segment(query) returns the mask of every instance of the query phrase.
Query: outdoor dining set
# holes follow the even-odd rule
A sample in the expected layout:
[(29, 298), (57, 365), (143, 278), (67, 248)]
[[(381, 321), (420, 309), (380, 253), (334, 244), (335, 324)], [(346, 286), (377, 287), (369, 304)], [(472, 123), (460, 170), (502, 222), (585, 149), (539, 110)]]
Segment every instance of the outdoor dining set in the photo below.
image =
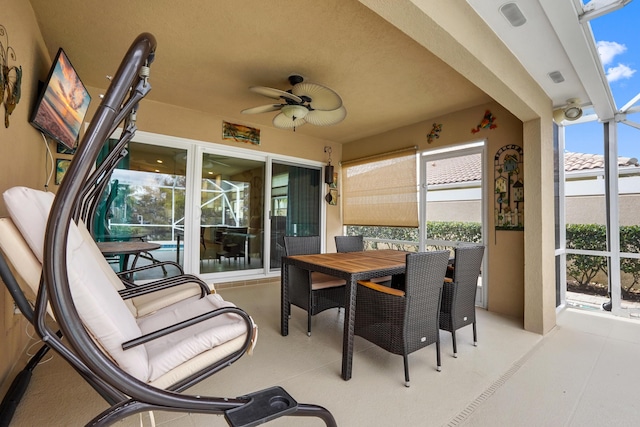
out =
[(365, 250), (363, 236), (335, 236), (337, 253), (320, 253), (321, 244), (319, 236), (288, 236), (284, 238), (285, 254), (281, 269), (281, 335), (288, 335), (292, 304), (307, 312), (307, 334), (311, 337), (311, 317), (329, 308), (344, 308), (343, 348), (342, 353), (342, 379), (349, 380), (352, 375), (354, 336), (359, 336), (394, 354), (402, 355), (404, 360), (405, 386), (409, 386), (408, 354), (435, 343), (437, 358), (437, 371), (441, 369), (440, 344), (440, 329), (452, 333), (453, 353), (457, 358), (456, 330), (472, 324), (474, 346), (477, 342), (475, 300), (485, 246), (467, 245), (456, 247), (453, 256), (449, 250), (410, 252), (389, 249), (379, 250)]

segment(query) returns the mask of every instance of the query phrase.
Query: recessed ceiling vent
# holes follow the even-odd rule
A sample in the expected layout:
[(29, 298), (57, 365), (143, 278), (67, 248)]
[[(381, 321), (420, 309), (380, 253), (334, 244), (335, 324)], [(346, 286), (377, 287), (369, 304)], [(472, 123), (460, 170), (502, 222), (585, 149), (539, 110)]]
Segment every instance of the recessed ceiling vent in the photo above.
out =
[(554, 83), (560, 83), (565, 81), (565, 80), (561, 72), (559, 71), (553, 71), (548, 74), (551, 79)]
[(527, 22), (526, 18), (516, 3), (510, 2), (502, 5), (499, 10), (503, 15), (509, 22), (513, 27), (517, 27), (521, 26)]

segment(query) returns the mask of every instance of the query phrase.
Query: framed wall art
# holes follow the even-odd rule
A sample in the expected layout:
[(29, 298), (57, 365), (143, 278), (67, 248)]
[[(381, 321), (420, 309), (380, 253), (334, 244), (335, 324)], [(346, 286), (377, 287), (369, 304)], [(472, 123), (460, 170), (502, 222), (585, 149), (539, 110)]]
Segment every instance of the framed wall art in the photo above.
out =
[(56, 166), (55, 183), (56, 185), (60, 185), (69, 166), (71, 161), (70, 159), (56, 159)]

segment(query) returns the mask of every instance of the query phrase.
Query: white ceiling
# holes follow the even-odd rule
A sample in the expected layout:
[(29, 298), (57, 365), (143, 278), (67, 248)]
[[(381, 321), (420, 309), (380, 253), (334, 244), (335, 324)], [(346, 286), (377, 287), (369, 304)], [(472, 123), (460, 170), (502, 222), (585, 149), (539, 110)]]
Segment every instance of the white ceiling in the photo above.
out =
[[(499, 11), (500, 7), (505, 4), (507, 0), (466, 0), (509, 48), (551, 99), (555, 109), (564, 106), (569, 98), (579, 98), (585, 107), (591, 106), (601, 119), (614, 118), (615, 104), (598, 55), (593, 34), (589, 22), (579, 23), (579, 15), (584, 12), (581, 0), (513, 0), (508, 2), (517, 4), (528, 22), (519, 27), (513, 27)], [(561, 83), (554, 83), (548, 74), (554, 71), (560, 71), (566, 80)]]
[[(244, 116), (240, 110), (269, 103), (273, 100), (247, 90), (251, 86), (265, 86), (285, 90), (290, 88), (286, 78), (293, 72), (331, 88), (342, 96), (348, 117), (336, 126), (320, 127), (307, 124), (295, 130), (300, 133), (341, 143), (347, 142), (490, 101), (488, 96), (435, 56), (357, 0), (268, 0), (211, 1), (207, 0), (155, 0), (151, 2), (116, 0), (105, 2), (70, 0), (30, 0), (51, 57), (62, 46), (87, 86), (106, 87), (105, 75), (113, 75), (130, 43), (140, 32), (150, 32), (157, 38), (158, 48), (150, 79), (153, 88), (148, 99), (206, 112), (233, 122), (260, 127), (270, 126), (276, 112)], [(596, 71), (575, 70), (577, 62), (588, 58), (590, 48), (585, 40), (574, 39), (584, 31), (578, 23), (574, 0), (517, 0), (528, 21), (524, 26), (513, 29), (497, 9), (505, 0), (468, 0), (468, 2), (515, 54), (553, 101), (554, 106), (560, 106), (569, 98), (580, 97), (585, 104), (592, 102), (597, 91), (585, 86), (585, 81), (593, 82)], [(566, 81), (558, 85), (552, 83), (547, 74), (555, 70), (562, 71)], [(568, 19), (562, 32), (558, 34), (557, 19)], [(581, 68), (595, 68), (591, 57), (591, 63), (579, 64)], [(43, 75), (49, 64), (43, 64)]]

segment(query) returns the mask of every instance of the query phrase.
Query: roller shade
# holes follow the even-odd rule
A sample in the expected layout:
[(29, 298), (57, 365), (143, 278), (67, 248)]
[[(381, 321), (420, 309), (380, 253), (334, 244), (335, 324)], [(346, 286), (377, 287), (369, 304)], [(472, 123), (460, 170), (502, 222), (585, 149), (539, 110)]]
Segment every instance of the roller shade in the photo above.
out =
[(416, 148), (413, 148), (351, 161), (342, 162), (342, 189), (343, 221), (345, 225), (418, 227), (418, 193)]

